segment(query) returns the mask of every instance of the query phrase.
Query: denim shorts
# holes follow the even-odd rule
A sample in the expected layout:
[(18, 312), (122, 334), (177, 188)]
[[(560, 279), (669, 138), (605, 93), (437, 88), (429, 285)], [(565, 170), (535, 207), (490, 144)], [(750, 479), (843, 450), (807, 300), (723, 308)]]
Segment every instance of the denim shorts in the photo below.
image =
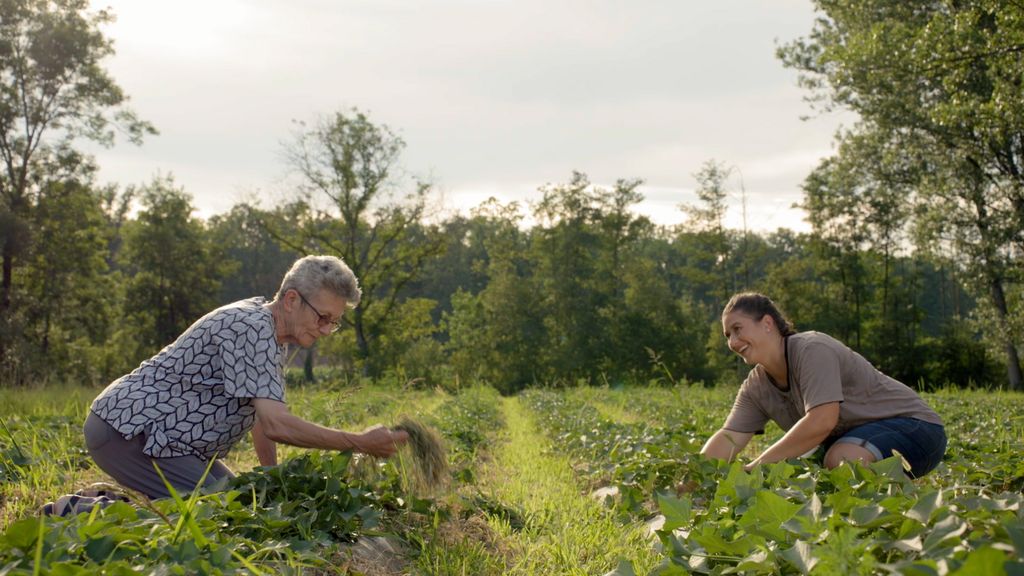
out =
[[(923, 476), (935, 468), (943, 458), (947, 444), (947, 438), (943, 426), (909, 417), (896, 417), (871, 422), (852, 428), (832, 443), (850, 443), (862, 446), (868, 450), (879, 460), (893, 456), (896, 450), (912, 467), (908, 474), (915, 478)], [(825, 449), (831, 448), (831, 443)]]

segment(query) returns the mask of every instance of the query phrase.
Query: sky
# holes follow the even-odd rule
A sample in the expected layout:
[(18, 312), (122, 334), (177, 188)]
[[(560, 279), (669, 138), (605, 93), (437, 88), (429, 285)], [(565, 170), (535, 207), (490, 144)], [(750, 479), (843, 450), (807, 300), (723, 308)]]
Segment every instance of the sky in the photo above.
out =
[(108, 149), (92, 147), (103, 183), (142, 184), (167, 173), (192, 196), (199, 216), (209, 217), (245, 200), (269, 207), (289, 197), (295, 188), (283, 151), (300, 121), (309, 123), (354, 107), (396, 132), (407, 143), (400, 160), (404, 174), (434, 182), (440, 208), (465, 213), (491, 196), (503, 201), (536, 202), (542, 185), (568, 182), (574, 170), (586, 173), (595, 185), (610, 187), (619, 179), (642, 178), (645, 199), (635, 210), (664, 225), (686, 220), (678, 205), (696, 202), (694, 174), (710, 159), (734, 167), (728, 226), (742, 227), (741, 188), (747, 193), (747, 228), (758, 231), (810, 230), (803, 212), (791, 206), (802, 199), (801, 183), (821, 158), (831, 154), (833, 135), (850, 118), (816, 113), (805, 101), (794, 70), (785, 69), (775, 55), (776, 46), (809, 34), (815, 15), (810, 0), (619, 1), (603, 0), (181, 0), (171, 2), (93, 0), (93, 8), (110, 8), (117, 20), (104, 28), (117, 50), (104, 64), (130, 98), (129, 106), (161, 132), (138, 147), (123, 141)]

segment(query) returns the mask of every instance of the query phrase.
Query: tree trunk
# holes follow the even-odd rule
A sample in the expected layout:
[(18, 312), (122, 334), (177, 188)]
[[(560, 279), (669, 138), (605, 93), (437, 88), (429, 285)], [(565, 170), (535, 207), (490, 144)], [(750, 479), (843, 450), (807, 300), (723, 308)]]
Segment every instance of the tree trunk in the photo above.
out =
[(9, 339), (11, 335), (9, 330), (10, 322), (10, 298), (13, 276), (14, 244), (14, 239), (8, 235), (4, 242), (2, 253), (2, 285), (0, 285), (0, 367), (5, 366), (6, 353), (10, 343)]
[(363, 376), (373, 376), (370, 365), (370, 353), (367, 339), (365, 335), (365, 326), (363, 320), (363, 312), (361, 307), (357, 307), (354, 311), (353, 316), (353, 325), (355, 333), (357, 347), (358, 357), (363, 363), (361, 371)]
[(1004, 348), (1006, 355), (1007, 365), (1008, 389), (1018, 391), (1024, 390), (1024, 381), (1021, 370), (1019, 354), (1010, 336), (1005, 334), (1004, 328), (1009, 316), (1005, 295), (1001, 279), (993, 278), (990, 285), (991, 289), (991, 294), (1001, 325), (998, 330), (1004, 340)]
[(10, 306), (10, 295), (12, 286), (13, 276), (14, 244), (15, 239), (9, 236), (5, 239), (2, 256), (3, 260), (2, 265), (2, 288), (0, 288), (0, 316), (6, 317)]

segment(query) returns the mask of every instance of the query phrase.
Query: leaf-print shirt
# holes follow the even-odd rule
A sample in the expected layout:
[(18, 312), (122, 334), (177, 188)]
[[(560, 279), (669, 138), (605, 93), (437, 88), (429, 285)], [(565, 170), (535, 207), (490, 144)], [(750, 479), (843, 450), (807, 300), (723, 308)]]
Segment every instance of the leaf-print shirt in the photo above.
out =
[(284, 402), (283, 346), (277, 343), (272, 315), (263, 298), (252, 298), (221, 307), (200, 318), (175, 341), (127, 375), (111, 383), (92, 403), (91, 410), (129, 440), (142, 433), (145, 438), (143, 453), (156, 458), (195, 455), (205, 460), (226, 455), (230, 449), (255, 423), (253, 399), (264, 398)]

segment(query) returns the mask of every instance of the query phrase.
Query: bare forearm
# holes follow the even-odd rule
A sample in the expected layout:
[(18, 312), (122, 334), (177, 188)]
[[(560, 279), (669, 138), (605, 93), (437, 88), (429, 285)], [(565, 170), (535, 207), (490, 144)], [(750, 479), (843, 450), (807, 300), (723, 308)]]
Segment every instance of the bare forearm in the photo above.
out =
[(273, 425), (265, 428), (265, 433), (270, 440), (298, 447), (339, 450), (351, 450), (357, 448), (353, 434), (312, 423), (288, 413), (277, 416)]
[(701, 454), (709, 458), (721, 459), (731, 461), (740, 453), (747, 444), (752, 436), (750, 433), (740, 433), (728, 430), (722, 429), (713, 434), (702, 448)]
[(254, 448), (260, 463), (263, 466), (275, 466), (277, 463), (277, 457), (276, 442), (270, 439), (266, 436), (261, 422), (258, 419), (252, 430)]
[(832, 428), (824, 426), (806, 417), (799, 421), (781, 438), (755, 459), (750, 466), (781, 461), (790, 458), (795, 458), (801, 456), (817, 446), (826, 439)]

